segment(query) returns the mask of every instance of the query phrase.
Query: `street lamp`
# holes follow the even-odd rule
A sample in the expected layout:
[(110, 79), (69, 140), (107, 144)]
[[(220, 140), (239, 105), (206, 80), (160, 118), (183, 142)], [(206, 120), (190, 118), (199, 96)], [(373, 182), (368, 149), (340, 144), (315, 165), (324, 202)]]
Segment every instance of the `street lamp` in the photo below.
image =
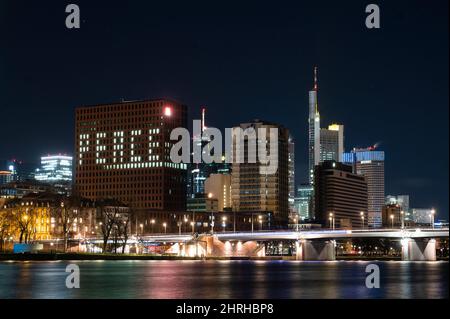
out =
[(260, 215), (258, 216), (260, 227), (260, 232), (262, 229), (262, 216)]
[(332, 228), (334, 231), (335, 227), (335, 221), (334, 214), (332, 213), (329, 214), (330, 228)]
[(362, 210), (360, 213), (362, 221), (362, 227), (364, 230), (364, 222), (365, 216), (364, 218), (364, 213)]
[(225, 216), (223, 216), (222, 219), (223, 232), (225, 232), (226, 228), (226, 223), (227, 217)]
[(390, 215), (391, 221), (391, 226), (393, 230), (394, 227), (394, 215), (392, 214)]
[(401, 217), (401, 228), (404, 229), (404, 212), (402, 209), (400, 213)]
[(193, 222), (190, 223), (190, 224), (192, 227), (192, 232), (193, 234), (195, 229), (194, 226), (195, 228), (195, 223)]
[(430, 218), (431, 225), (434, 230), (434, 219), (435, 211), (434, 207), (431, 211)]
[(153, 234), (153, 230), (155, 222), (156, 222), (155, 219), (153, 219), (149, 222), (151, 222), (151, 231)]
[(166, 234), (167, 232), (167, 223), (165, 222), (163, 223), (164, 231)]
[(143, 229), (144, 225), (142, 223), (138, 226), (140, 226), (141, 234), (142, 236), (143, 234)]

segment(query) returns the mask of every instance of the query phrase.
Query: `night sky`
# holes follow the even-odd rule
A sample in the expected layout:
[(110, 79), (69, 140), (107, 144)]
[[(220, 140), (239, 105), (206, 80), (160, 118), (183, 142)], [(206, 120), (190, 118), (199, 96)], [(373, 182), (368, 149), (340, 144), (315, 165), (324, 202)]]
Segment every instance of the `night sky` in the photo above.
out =
[[(198, 118), (200, 106), (207, 106), (207, 125), (222, 128), (259, 118), (280, 123), (289, 128), (296, 141), (296, 171), (298, 183), (306, 181), (308, 93), (312, 86), (312, 69), (316, 64), (319, 68), (319, 106), (323, 128), (332, 122), (345, 124), (345, 148), (364, 147), (381, 141), (380, 150), (386, 151), (386, 194), (410, 194), (410, 207), (435, 207), (439, 218), (448, 218), (449, 142), (448, 56), (448, 1), (298, 1), (288, 2), (238, 1), (183, 1), (178, 2), (160, 1), (0, 1), (0, 160), (15, 158), (38, 163), (40, 155), (54, 152), (73, 154), (74, 110), (76, 106), (146, 98), (170, 97), (187, 104), (192, 118)], [(365, 5), (376, 2), (381, 8), (381, 29), (366, 29), (365, 24)], [(81, 10), (81, 29), (67, 29), (65, 8), (68, 3), (77, 3)]]

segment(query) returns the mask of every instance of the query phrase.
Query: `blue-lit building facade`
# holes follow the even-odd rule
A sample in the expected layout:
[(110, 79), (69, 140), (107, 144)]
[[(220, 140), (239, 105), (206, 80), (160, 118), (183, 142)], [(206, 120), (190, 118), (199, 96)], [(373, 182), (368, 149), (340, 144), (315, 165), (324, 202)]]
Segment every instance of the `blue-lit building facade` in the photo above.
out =
[(343, 154), (343, 163), (353, 166), (353, 172), (359, 175), (365, 176), (367, 181), (368, 195), (368, 201), (367, 222), (369, 227), (377, 228), (382, 226), (382, 211), (385, 200), (385, 180), (384, 167), (385, 155), (384, 151), (379, 151), (367, 149), (361, 150), (353, 149), (352, 151)]

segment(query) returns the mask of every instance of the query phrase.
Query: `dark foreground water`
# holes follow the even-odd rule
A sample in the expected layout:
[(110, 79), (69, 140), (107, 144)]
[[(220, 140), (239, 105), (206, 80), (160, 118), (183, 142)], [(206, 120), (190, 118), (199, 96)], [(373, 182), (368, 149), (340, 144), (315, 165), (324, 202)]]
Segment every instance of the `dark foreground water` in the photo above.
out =
[[(72, 262), (59, 261), (57, 262), (0, 262), (0, 298), (194, 298), (448, 298), (449, 262), (370, 262), (348, 261), (323, 262), (269, 261), (73, 261), (80, 267), (80, 289), (66, 289), (66, 266)], [(380, 267), (381, 288), (367, 289), (366, 284), (366, 266), (371, 263), (376, 263)]]

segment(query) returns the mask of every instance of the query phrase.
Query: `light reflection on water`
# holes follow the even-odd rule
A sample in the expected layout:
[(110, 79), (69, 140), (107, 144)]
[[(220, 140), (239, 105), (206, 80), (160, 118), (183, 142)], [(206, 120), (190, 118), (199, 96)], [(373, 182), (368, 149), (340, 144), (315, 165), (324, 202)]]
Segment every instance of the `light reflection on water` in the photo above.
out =
[(65, 268), (70, 262), (66, 261), (32, 262), (0, 262), (0, 298), (180, 298), (353, 298), (448, 298), (448, 262), (376, 262), (380, 267), (381, 289), (368, 289), (365, 285), (366, 274), (365, 269), (370, 262), (354, 261), (317, 262), (277, 261), (150, 261), (73, 261), (80, 266), (81, 276), (81, 289), (66, 289), (65, 282), (67, 275)]

